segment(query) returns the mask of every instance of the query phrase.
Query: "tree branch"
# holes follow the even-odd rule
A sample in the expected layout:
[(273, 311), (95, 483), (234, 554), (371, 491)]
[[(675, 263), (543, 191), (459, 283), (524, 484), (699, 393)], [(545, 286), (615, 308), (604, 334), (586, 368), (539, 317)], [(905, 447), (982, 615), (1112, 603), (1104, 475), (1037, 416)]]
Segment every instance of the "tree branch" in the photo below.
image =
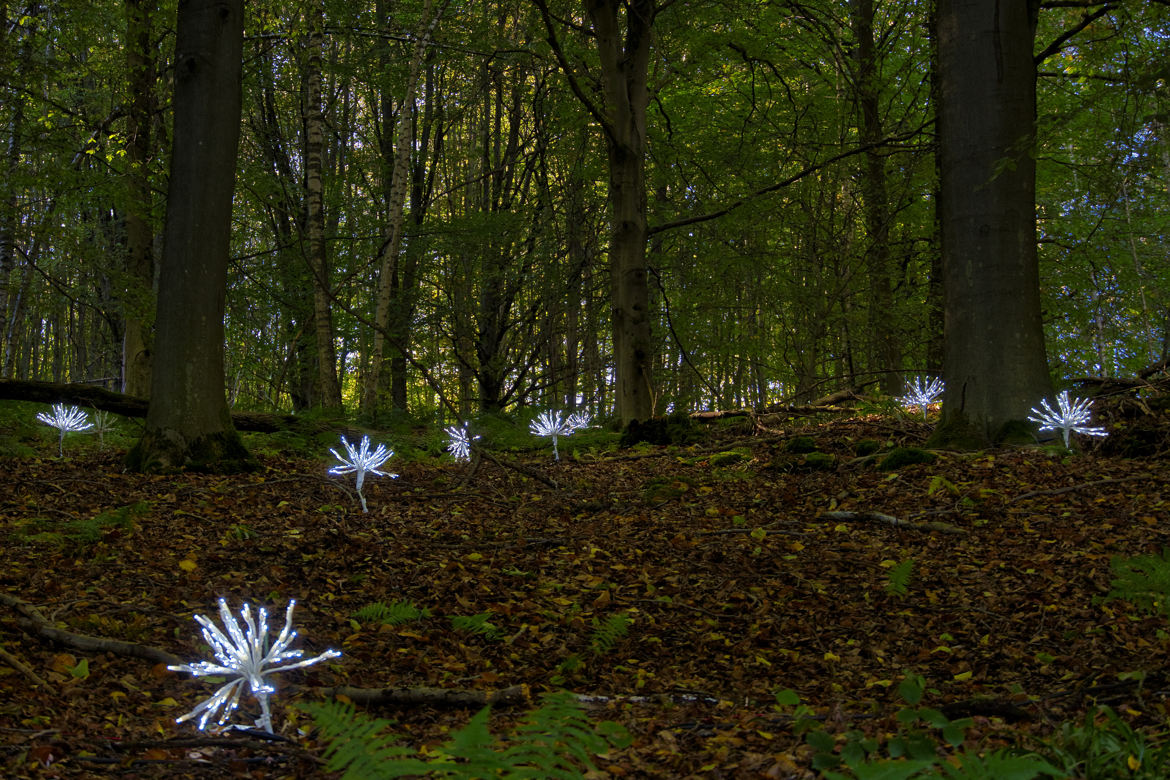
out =
[(859, 146), (834, 155), (821, 162), (810, 165), (791, 176), (742, 197), (715, 211), (674, 220), (647, 228), (647, 237), (660, 233), (720, 218), (764, 196), (788, 187), (806, 177), (842, 160), (865, 153), (874, 149), (910, 139), (919, 134), (927, 127), (933, 124), (934, 120), (929, 120), (919, 127), (906, 133), (886, 137), (877, 141)]

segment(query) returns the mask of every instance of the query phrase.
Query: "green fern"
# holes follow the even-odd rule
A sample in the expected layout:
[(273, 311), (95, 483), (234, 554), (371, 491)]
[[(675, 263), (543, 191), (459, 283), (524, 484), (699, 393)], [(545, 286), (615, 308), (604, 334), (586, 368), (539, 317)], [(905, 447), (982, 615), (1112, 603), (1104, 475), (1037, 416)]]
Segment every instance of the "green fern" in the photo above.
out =
[(590, 640), (590, 646), (594, 654), (599, 656), (608, 653), (619, 641), (627, 636), (633, 620), (627, 612), (610, 614), (604, 621), (600, 621), (595, 616), (592, 620), (593, 631)]
[(913, 558), (909, 558), (887, 570), (887, 575), (886, 592), (892, 595), (905, 596), (908, 592), (908, 588), (912, 577), (913, 569), (915, 562)]
[(620, 725), (607, 721), (595, 725), (587, 718), (571, 693), (561, 693), (545, 696), (541, 707), (531, 712), (506, 740), (496, 740), (488, 728), (490, 708), (484, 708), (442, 745), (423, 754), (398, 744), (399, 737), (387, 731), (394, 722), (358, 714), (351, 703), (332, 702), (298, 705), (313, 717), (326, 744), (327, 770), (343, 772), (342, 780), (378, 780), (415, 775), (444, 778), (503, 778), (510, 780), (545, 778), (581, 778), (587, 771), (596, 771), (593, 757), (614, 747), (626, 747), (631, 738)]
[(396, 625), (432, 616), (430, 611), (424, 608), (420, 609), (411, 602), (404, 600), (399, 600), (388, 606), (380, 601), (371, 603), (354, 613), (351, 617), (363, 623), (372, 623), (376, 622), (391, 625)]
[(1110, 600), (1117, 599), (1130, 601), (1143, 610), (1160, 614), (1170, 620), (1170, 549), (1164, 549), (1161, 556), (1114, 557), (1111, 561), (1111, 567), (1115, 576), (1111, 583), (1112, 589), (1106, 598)]
[(499, 639), (502, 635), (499, 627), (489, 621), (493, 614), (490, 610), (486, 612), (470, 616), (451, 616), (452, 627), (456, 630), (470, 633), (479, 634), (489, 639)]

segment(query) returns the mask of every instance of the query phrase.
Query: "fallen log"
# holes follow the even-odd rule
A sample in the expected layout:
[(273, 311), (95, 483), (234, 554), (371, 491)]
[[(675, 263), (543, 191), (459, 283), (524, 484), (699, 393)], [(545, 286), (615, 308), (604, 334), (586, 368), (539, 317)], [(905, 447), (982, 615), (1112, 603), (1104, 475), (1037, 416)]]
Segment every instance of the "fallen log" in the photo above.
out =
[[(88, 407), (132, 418), (146, 418), (149, 400), (108, 390), (98, 386), (76, 383), (65, 384), (26, 380), (0, 380), (0, 400), (13, 400), (48, 403), (65, 403)], [(236, 430), (266, 433), (293, 430), (301, 431), (309, 434), (335, 430), (348, 433), (352, 430), (345, 425), (335, 426), (324, 420), (309, 421), (297, 415), (234, 411), (230, 414)]]

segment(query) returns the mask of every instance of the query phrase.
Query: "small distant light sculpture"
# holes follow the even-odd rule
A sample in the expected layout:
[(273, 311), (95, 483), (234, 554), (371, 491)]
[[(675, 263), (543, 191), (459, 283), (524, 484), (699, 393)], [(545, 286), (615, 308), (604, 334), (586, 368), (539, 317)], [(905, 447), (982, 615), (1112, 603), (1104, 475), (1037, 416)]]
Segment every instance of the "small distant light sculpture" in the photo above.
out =
[(916, 378), (913, 384), (907, 382), (906, 388), (907, 394), (897, 399), (903, 406), (920, 406), (926, 422), (927, 414), (929, 405), (935, 402), (945, 389), (944, 383), (939, 379), (934, 379), (928, 384), (924, 386), (922, 378)]
[(368, 512), (367, 504), (362, 491), (364, 480), (366, 473), (397, 478), (397, 474), (380, 471), (379, 467), (393, 456), (393, 452), (380, 443), (372, 453), (369, 450), (369, 436), (365, 435), (356, 450), (342, 435), (341, 442), (350, 457), (342, 457), (336, 450), (331, 448), (330, 451), (342, 464), (329, 469), (329, 474), (342, 475), (356, 472), (356, 488), (363, 511)]
[(43, 423), (59, 430), (59, 457), (63, 458), (63, 442), (66, 432), (81, 432), (89, 430), (94, 426), (89, 423), (85, 412), (75, 406), (66, 408), (64, 404), (59, 403), (52, 406), (53, 414), (39, 413), (35, 416)]
[(1034, 422), (1041, 423), (1040, 430), (1061, 430), (1065, 447), (1070, 447), (1070, 434), (1074, 432), (1094, 436), (1108, 436), (1107, 431), (1102, 427), (1085, 426), (1091, 417), (1090, 409), (1091, 399), (1070, 399), (1068, 390), (1063, 390), (1057, 397), (1057, 410), (1053, 410), (1046, 399), (1042, 399), (1043, 412), (1033, 407), (1031, 411), (1036, 416), (1027, 418)]
[(461, 426), (451, 426), (445, 429), (448, 439), (448, 443), (445, 449), (449, 452), (456, 461), (470, 461), (471, 443), (482, 437), (478, 435), (469, 437), (468, 424), (465, 420)]
[(530, 423), (530, 432), (538, 436), (551, 437), (554, 451), (554, 460), (559, 461), (558, 442), (558, 436), (570, 436), (576, 428), (568, 420), (564, 419), (560, 413), (549, 410), (543, 413), (535, 420)]

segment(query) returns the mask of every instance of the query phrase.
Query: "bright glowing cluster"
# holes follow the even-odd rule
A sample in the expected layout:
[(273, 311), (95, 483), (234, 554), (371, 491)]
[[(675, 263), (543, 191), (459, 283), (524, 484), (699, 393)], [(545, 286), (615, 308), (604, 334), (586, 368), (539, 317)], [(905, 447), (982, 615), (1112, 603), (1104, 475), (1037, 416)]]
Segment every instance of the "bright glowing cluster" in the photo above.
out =
[(368, 511), (362, 489), (366, 473), (397, 478), (397, 474), (380, 471), (379, 467), (393, 456), (393, 452), (380, 443), (371, 454), (369, 435), (365, 435), (356, 450), (342, 435), (341, 442), (347, 452), (348, 458), (342, 456), (333, 448), (329, 450), (342, 464), (329, 469), (329, 474), (342, 475), (356, 472), (356, 489), (364, 512)]
[(1043, 411), (1032, 407), (1031, 411), (1037, 416), (1027, 418), (1034, 422), (1041, 423), (1040, 430), (1062, 430), (1065, 448), (1070, 446), (1070, 434), (1074, 432), (1094, 436), (1108, 436), (1104, 428), (1084, 425), (1091, 419), (1090, 407), (1092, 402), (1088, 399), (1070, 399), (1068, 390), (1064, 390), (1057, 397), (1057, 410), (1053, 409), (1045, 398), (1041, 400)]
[(934, 379), (928, 384), (924, 385), (922, 378), (916, 378), (913, 384), (907, 382), (906, 388), (907, 394), (897, 400), (904, 406), (919, 406), (926, 421), (929, 405), (935, 402), (943, 392), (945, 388), (944, 383), (939, 379)]
[(560, 413), (549, 410), (530, 423), (530, 432), (537, 436), (551, 437), (554, 451), (554, 459), (559, 461), (558, 442), (558, 436), (569, 436), (577, 430), (589, 426), (590, 416), (584, 412), (574, 413), (566, 419)]
[(88, 420), (86, 414), (76, 406), (66, 408), (63, 404), (59, 403), (52, 406), (53, 414), (37, 413), (36, 418), (43, 423), (59, 430), (59, 457), (63, 457), (63, 440), (67, 432), (81, 432), (89, 430), (94, 426)]
[(468, 424), (465, 420), (461, 426), (451, 426), (445, 429), (448, 439), (448, 443), (445, 449), (449, 452), (456, 461), (470, 461), (472, 441), (482, 438), (478, 435), (469, 437)]
[[(219, 713), (217, 725), (224, 726), (237, 708), (245, 683), (259, 704), (261, 715), (255, 722), (256, 728), (273, 733), (268, 697), (276, 691), (275, 687), (267, 678), (272, 674), (307, 666), (341, 655), (340, 651), (329, 649), (317, 656), (292, 663), (285, 663), (302, 657), (302, 649), (287, 649), (297, 635), (290, 622), (296, 601), (291, 599), (286, 610), (285, 625), (273, 643), (269, 645), (268, 637), (267, 610), (260, 608), (254, 620), (250, 604), (244, 603), (240, 613), (242, 624), (229, 612), (225, 599), (219, 599), (219, 614), (225, 630), (221, 630), (209, 617), (196, 614), (195, 619), (202, 627), (202, 634), (217, 660), (168, 666), (169, 670), (187, 672), (196, 677), (211, 676), (226, 676), (232, 678), (189, 712), (175, 720), (178, 724), (198, 716), (198, 728), (203, 731), (210, 720)], [(227, 728), (247, 728), (237, 724)]]

